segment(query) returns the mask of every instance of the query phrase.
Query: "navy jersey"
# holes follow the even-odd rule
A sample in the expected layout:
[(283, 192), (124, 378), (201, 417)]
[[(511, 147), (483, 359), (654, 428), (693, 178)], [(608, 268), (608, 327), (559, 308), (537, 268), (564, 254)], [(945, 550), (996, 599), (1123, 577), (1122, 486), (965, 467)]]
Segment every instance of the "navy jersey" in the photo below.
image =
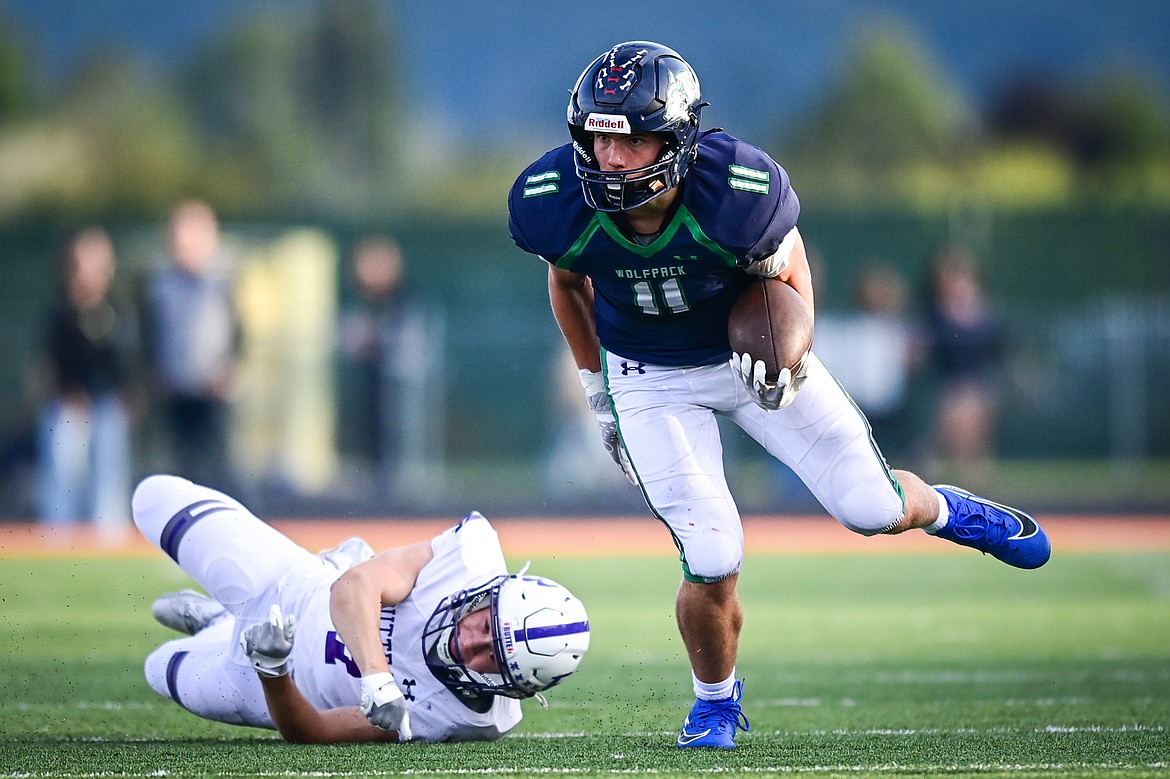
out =
[(697, 160), (689, 167), (681, 191), (681, 204), (655, 241), (644, 247), (626, 238), (606, 213), (594, 211), (584, 201), (575, 170), (571, 144), (550, 151), (524, 171), (513, 186), (509, 198), (509, 227), (513, 240), (521, 248), (561, 268), (589, 276), (594, 289), (597, 334), (604, 349), (629, 359), (665, 366), (711, 365), (730, 358), (726, 324), (731, 306), (752, 278), (742, 267), (773, 254), (796, 222), (800, 205), (786, 172), (761, 150), (720, 131), (707, 131), (699, 137)]

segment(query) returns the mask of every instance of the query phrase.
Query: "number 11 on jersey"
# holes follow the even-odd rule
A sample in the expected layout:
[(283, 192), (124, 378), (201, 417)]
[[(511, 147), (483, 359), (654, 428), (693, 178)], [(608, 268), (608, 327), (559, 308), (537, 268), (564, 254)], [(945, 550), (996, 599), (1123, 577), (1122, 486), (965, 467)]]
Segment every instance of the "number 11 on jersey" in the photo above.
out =
[(637, 304), (644, 314), (651, 315), (661, 315), (663, 311), (662, 304), (672, 313), (677, 314), (689, 310), (678, 278), (668, 278), (660, 284), (656, 295), (651, 281), (640, 281), (632, 285)]

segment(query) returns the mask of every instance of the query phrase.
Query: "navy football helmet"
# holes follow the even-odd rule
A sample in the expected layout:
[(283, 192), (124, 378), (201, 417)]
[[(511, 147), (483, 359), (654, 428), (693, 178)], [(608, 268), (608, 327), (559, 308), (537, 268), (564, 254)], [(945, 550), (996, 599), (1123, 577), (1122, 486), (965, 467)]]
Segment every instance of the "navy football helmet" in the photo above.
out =
[[(432, 673), (450, 689), (466, 698), (493, 695), (517, 698), (532, 697), (557, 684), (576, 670), (589, 646), (590, 628), (584, 604), (563, 586), (549, 579), (527, 575), (522, 571), (518, 574), (497, 576), (480, 587), (458, 592), (442, 600), (429, 619), (422, 636), (424, 657)], [(490, 609), (494, 654), (500, 673), (481, 673), (468, 668), (459, 654), (458, 630), (464, 616), (486, 608)]]
[[(567, 113), (568, 126), (573, 142), (577, 175), (581, 179), (586, 202), (595, 210), (611, 212), (629, 210), (644, 204), (679, 184), (696, 155), (700, 115), (702, 107), (698, 78), (691, 66), (674, 50), (655, 42), (633, 41), (619, 44), (600, 56), (584, 70), (572, 91)], [(657, 160), (650, 165), (630, 171), (602, 172), (593, 153), (593, 134), (597, 132), (624, 134), (642, 132), (662, 134), (668, 142)]]

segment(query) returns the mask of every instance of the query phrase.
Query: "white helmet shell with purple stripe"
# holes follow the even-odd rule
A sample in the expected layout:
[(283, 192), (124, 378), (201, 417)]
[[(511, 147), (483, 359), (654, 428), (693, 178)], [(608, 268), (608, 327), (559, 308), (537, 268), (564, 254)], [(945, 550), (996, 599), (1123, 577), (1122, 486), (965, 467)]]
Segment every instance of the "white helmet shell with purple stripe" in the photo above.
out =
[[(527, 565), (521, 573), (500, 575), (474, 589), (463, 590), (443, 599), (432, 614), (422, 635), (422, 649), (430, 671), (450, 689), (471, 701), (485, 694), (519, 698), (532, 697), (557, 684), (577, 669), (590, 642), (590, 630), (584, 604), (563, 586), (547, 578), (526, 575)], [(487, 673), (469, 669), (458, 654), (460, 626), (464, 616), (490, 608), (493, 652), (499, 673)]]
[(521, 691), (525, 697), (537, 694), (557, 684), (576, 670), (589, 646), (590, 634), (588, 619), (583, 603), (563, 586), (547, 578), (520, 574), (506, 579), (500, 586), (495, 598), (494, 628), (497, 659), (509, 687)]

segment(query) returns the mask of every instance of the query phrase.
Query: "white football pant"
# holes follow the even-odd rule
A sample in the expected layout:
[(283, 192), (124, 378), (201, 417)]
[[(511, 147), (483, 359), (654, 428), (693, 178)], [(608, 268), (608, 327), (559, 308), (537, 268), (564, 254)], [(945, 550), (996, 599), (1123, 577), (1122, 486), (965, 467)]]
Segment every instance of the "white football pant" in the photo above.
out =
[(197, 583), (234, 615), (192, 636), (168, 641), (146, 659), (145, 674), (152, 688), (195, 714), (222, 722), (273, 728), (257, 675), (239, 645), (239, 633), (249, 625), (266, 619), (271, 602), (292, 603), (315, 589), (326, 587), (340, 572), (256, 517), (239, 502), (223, 493), (171, 475), (155, 475), (143, 480), (133, 493), (132, 506), (134, 521), (144, 536), (177, 562)]
[(650, 509), (668, 526), (681, 553), (687, 580), (714, 582), (738, 572), (743, 559), (744, 539), (739, 513), (726, 481), (717, 416), (731, 420), (799, 476), (825, 509), (845, 527), (862, 535), (874, 535), (898, 523), (905, 510), (901, 489), (871, 437), (867, 420), (823, 364), (810, 353), (807, 379), (791, 406), (770, 412), (756, 406), (729, 363), (691, 368), (652, 366), (606, 352), (603, 365), (623, 440)]

